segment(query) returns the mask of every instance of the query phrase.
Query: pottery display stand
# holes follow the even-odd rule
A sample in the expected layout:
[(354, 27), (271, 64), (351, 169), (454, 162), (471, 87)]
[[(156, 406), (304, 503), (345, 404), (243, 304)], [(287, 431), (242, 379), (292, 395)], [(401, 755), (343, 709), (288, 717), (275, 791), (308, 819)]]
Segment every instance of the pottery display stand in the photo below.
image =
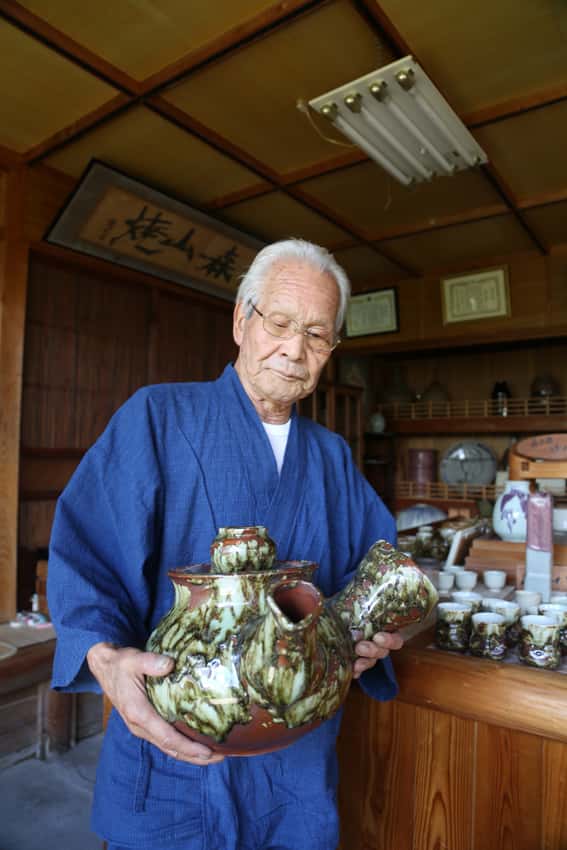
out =
[[(485, 570), (494, 569), (504, 570), (507, 574), (507, 584), (514, 584), (519, 589), (523, 587), (523, 583), (525, 571), (525, 562), (526, 544), (487, 538), (477, 538), (473, 542), (468, 555), (465, 559), (465, 568), (481, 572)], [(554, 543), (554, 565), (552, 575), (552, 591), (567, 591), (567, 544)]]

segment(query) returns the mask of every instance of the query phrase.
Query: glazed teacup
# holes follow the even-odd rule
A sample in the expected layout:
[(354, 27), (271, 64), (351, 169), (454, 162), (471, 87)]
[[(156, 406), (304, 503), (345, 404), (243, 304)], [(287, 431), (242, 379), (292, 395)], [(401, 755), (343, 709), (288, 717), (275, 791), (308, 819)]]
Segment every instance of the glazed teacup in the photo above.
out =
[(482, 600), (482, 610), (489, 611), (499, 614), (503, 616), (506, 624), (506, 640), (509, 647), (515, 646), (518, 641), (520, 632), (519, 621), (521, 615), (521, 611), (520, 607), (517, 603), (495, 597), (487, 597)]
[(553, 603), (539, 605), (538, 613), (548, 617), (553, 617), (559, 625), (560, 633), (560, 646), (562, 654), (567, 654), (567, 604), (565, 605)]
[(522, 614), (529, 613), (528, 609), (534, 606), (538, 607), (542, 600), (541, 593), (532, 591), (520, 590), (516, 590), (515, 595), (515, 601), (520, 606)]
[(501, 660), (505, 655), (507, 650), (506, 641), (506, 624), (502, 615), (491, 612), (482, 612), (472, 615), (472, 629), (469, 644), (471, 654), (496, 660)]
[(482, 596), (478, 593), (470, 591), (456, 591), (451, 594), (451, 599), (455, 602), (467, 605), (473, 614), (478, 612), (481, 610)]
[(483, 582), (486, 587), (491, 590), (502, 590), (506, 584), (507, 574), (505, 570), (486, 570), (483, 574)]
[(466, 570), (456, 572), (455, 578), (456, 584), (460, 591), (472, 591), (477, 584), (478, 574), (476, 571)]
[(441, 649), (464, 652), (468, 649), (471, 624), (471, 610), (468, 606), (454, 602), (438, 603), (437, 610), (437, 618), (435, 636), (436, 645)]
[(438, 575), (438, 589), (443, 592), (447, 592), (451, 590), (454, 584), (455, 579), (455, 575), (453, 572), (445, 571), (440, 571)]
[(454, 573), (456, 574), (465, 570), (465, 567), (462, 565), (452, 565), (450, 566), (445, 568), (445, 571), (449, 571)]
[(521, 630), (519, 648), (519, 655), (522, 662), (531, 666), (548, 669), (554, 669), (558, 667), (560, 662), (559, 633), (559, 626), (554, 618), (541, 615), (526, 615), (521, 618)]

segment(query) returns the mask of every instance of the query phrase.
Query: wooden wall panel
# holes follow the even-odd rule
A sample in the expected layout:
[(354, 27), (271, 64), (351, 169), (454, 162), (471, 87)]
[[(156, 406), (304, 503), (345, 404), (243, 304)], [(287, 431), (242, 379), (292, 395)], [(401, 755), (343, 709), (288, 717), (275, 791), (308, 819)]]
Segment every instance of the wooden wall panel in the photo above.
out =
[(76, 331), (77, 335), (76, 380), (77, 403), (73, 414), (76, 428), (74, 445), (87, 448), (100, 434), (117, 408), (140, 387), (147, 383), (147, 368), (149, 335), (150, 292), (143, 287), (136, 288), (82, 275), (76, 284), (80, 287), (77, 308)]
[(465, 720), (426, 709), (418, 708), (416, 712), (416, 727), (415, 731), (417, 752), (416, 765), (415, 825), (413, 850), (435, 850), (445, 847), (455, 850), (471, 850), (473, 827), (471, 805), (475, 764), (474, 759), (474, 721)]
[(5, 243), (0, 258), (0, 481), (0, 620), (8, 619), (15, 614), (16, 604), (17, 523), (18, 501), (19, 456), (21, 409), (21, 390), (23, 363), (23, 346), (28, 270), (28, 248), (23, 231), (23, 206), (26, 189), (25, 172), (15, 171), (6, 176), (5, 211), (6, 225), (4, 229)]
[(567, 846), (567, 747), (557, 742), (546, 740), (542, 743), (543, 755), (543, 768), (541, 780), (542, 823), (543, 831), (542, 850), (565, 850)]
[(474, 850), (484, 850), (488, 847), (497, 847), (503, 850), (532, 850), (541, 846), (542, 816), (541, 804), (542, 796), (542, 739), (535, 736), (478, 723), (477, 734), (477, 768), (475, 788), (475, 839)]

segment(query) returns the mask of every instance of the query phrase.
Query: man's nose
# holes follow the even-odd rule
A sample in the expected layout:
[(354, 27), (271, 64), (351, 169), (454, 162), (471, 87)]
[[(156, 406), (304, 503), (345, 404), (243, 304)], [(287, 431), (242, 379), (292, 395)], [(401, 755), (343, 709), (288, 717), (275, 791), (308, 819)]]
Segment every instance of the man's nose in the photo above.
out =
[(307, 342), (306, 338), (303, 332), (298, 332), (288, 339), (283, 339), (280, 347), (280, 351), (291, 359), (294, 360), (300, 360), (305, 357)]

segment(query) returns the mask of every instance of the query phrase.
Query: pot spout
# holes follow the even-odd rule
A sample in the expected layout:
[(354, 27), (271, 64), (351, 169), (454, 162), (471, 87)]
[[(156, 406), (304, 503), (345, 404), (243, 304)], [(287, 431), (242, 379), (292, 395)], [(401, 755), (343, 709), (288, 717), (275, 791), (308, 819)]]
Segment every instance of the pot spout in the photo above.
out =
[(429, 579), (405, 553), (399, 551), (385, 540), (379, 540), (373, 545), (359, 565), (356, 574), (349, 584), (331, 600), (331, 605), (349, 630), (354, 641), (371, 638), (378, 631), (395, 631), (407, 625), (423, 621), (428, 615), (438, 599), (437, 591)]
[(241, 675), (254, 699), (262, 705), (290, 706), (302, 697), (318, 675), (318, 654), (316, 638), (317, 623), (323, 610), (323, 598), (315, 586), (305, 581), (292, 580), (282, 582), (274, 588), (268, 597), (266, 613), (244, 639), (240, 665)]

